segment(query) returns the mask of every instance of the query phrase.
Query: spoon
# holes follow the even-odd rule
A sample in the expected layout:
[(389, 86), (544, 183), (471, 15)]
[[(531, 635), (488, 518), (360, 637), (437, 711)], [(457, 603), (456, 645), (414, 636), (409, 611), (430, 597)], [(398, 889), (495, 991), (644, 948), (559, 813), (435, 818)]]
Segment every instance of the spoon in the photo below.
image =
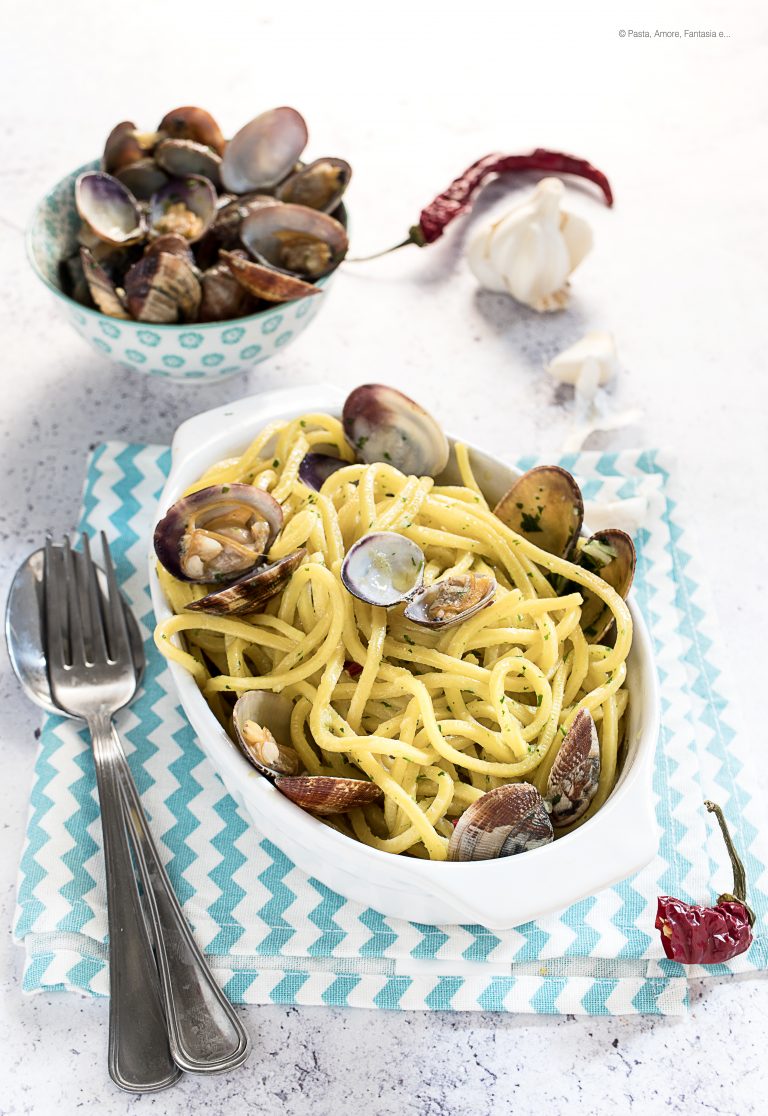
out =
[[(169, 1027), (169, 1038), (174, 1060), (181, 1069), (198, 1074), (227, 1072), (244, 1062), (250, 1050), (249, 1038), (234, 1010), (215, 981), (191, 933), (166, 874), (145, 819), (138, 795), (118, 741), (118, 774), (138, 868), (144, 890), (143, 899), (150, 935), (154, 942)], [(5, 633), (12, 668), (30, 701), (57, 715), (70, 716), (53, 702), (46, 666), (42, 625), (44, 550), (40, 548), (19, 567), (13, 579), (6, 608)], [(126, 601), (122, 599), (138, 688), (145, 662), (139, 627)], [(107, 577), (99, 567), (95, 567), (101, 591), (108, 597)], [(70, 552), (77, 565), (86, 561), (80, 552)]]
[[(43, 635), (41, 627), (44, 551), (43, 547), (30, 555), (18, 569), (12, 581), (6, 606), (5, 635), (10, 661), (16, 677), (30, 700), (50, 713), (61, 716), (65, 715), (52, 699), (43, 649)], [(136, 677), (136, 686), (140, 685), (145, 663), (141, 635), (135, 618), (127, 603), (123, 601)], [(106, 597), (107, 583), (103, 571), (97, 567), (97, 575), (102, 593)], [(73, 558), (78, 565), (81, 560), (80, 553), (73, 550)]]

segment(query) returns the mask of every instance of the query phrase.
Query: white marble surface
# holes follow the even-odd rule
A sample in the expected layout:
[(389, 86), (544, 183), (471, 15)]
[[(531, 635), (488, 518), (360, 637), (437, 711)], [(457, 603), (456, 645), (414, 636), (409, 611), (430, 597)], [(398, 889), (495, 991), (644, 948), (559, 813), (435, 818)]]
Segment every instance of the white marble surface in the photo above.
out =
[[(643, 407), (643, 423), (596, 444), (661, 446), (675, 453), (681, 514), (696, 522), (709, 564), (748, 744), (762, 745), (765, 730), (750, 686), (764, 657), (766, 524), (762, 489), (768, 392), (764, 356), (767, 134), (764, 71), (765, 15), (756, 0), (725, 6), (706, 0), (679, 13), (660, 3), (526, 6), (524, 13), (496, 3), (277, 5), (108, 3), (71, 0), (65, 5), (12, 4), (5, 15), (0, 60), (2, 325), (2, 452), (0, 515), (3, 589), (13, 568), (48, 528), (61, 532), (74, 525), (88, 445), (106, 437), (166, 442), (180, 419), (239, 395), (288, 382), (385, 380), (410, 390), (452, 427), (497, 453), (556, 452), (568, 422), (568, 408), (542, 374), (543, 361), (590, 327), (614, 330), (625, 369), (615, 386), (616, 405)], [(588, 156), (610, 174), (618, 202), (610, 213), (586, 190), (568, 190), (571, 206), (595, 224), (596, 249), (575, 278), (572, 308), (546, 320), (476, 288), (462, 260), (466, 224), (427, 251), (411, 248), (375, 265), (346, 266), (317, 322), (279, 360), (213, 389), (144, 380), (96, 358), (59, 318), (25, 263), (22, 232), (32, 201), (64, 172), (96, 154), (111, 124), (130, 115), (149, 128), (173, 104), (207, 104), (229, 131), (272, 104), (295, 103), (309, 119), (312, 154), (344, 154), (356, 168), (349, 199), (358, 253), (399, 240), (427, 200), (464, 166), (488, 150), (556, 146)], [(169, 1093), (141, 1099), (119, 1095), (105, 1076), (106, 1004), (60, 996), (20, 996), (21, 952), (9, 944), (15, 877), (34, 753), (35, 715), (18, 694), (3, 659), (0, 799), (3, 949), (0, 1018), (0, 1114), (164, 1112), (368, 1113), (478, 1114), (534, 1111), (596, 1113), (748, 1113), (764, 1111), (767, 982), (696, 986), (688, 1020), (500, 1017), (262, 1008), (246, 1012), (255, 1047), (249, 1064), (226, 1079), (186, 1080)], [(729, 35), (715, 40), (620, 39), (619, 28), (684, 29), (687, 24)], [(502, 197), (497, 185), (483, 198), (483, 211)]]

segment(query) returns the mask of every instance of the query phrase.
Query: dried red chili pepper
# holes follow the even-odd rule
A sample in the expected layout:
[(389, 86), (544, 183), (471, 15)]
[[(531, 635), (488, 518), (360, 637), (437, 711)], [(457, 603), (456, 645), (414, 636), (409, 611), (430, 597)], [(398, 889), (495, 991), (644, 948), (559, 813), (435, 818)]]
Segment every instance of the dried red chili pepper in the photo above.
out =
[(344, 665), (344, 670), (353, 678), (357, 678), (362, 674), (363, 668), (361, 665), (351, 660), (345, 660)]
[(421, 212), (418, 224), (412, 226), (406, 239), (389, 249), (365, 259), (372, 259), (409, 244), (423, 247), (440, 238), (450, 222), (470, 209), (477, 190), (495, 175), (532, 170), (542, 171), (552, 174), (564, 173), (584, 178), (596, 184), (602, 192), (608, 206), (613, 206), (613, 195), (607, 176), (587, 161), (564, 153), (539, 148), (526, 155), (506, 155), (495, 153), (484, 157), (473, 164), (428, 205)]
[(655, 927), (661, 931), (661, 939), (667, 958), (685, 964), (714, 964), (726, 961), (746, 951), (752, 942), (752, 927), (756, 918), (746, 902), (746, 873), (734, 846), (721, 809), (710, 801), (705, 801), (706, 809), (715, 814), (725, 841), (734, 874), (733, 892), (719, 896), (716, 907), (696, 906), (668, 896), (659, 897)]

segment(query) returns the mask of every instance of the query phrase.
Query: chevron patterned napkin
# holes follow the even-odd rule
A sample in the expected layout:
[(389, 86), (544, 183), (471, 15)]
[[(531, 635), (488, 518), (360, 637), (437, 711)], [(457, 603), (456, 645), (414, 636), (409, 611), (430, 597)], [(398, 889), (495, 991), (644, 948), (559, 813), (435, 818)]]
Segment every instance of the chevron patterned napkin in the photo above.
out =
[[(122, 716), (120, 726), (140, 792), (177, 894), (222, 986), (233, 1000), (246, 1003), (321, 1004), (398, 1009), (491, 1010), (542, 1013), (625, 1014), (684, 1014), (689, 977), (768, 969), (768, 860), (756, 829), (760, 813), (720, 680), (711, 607), (668, 492), (668, 468), (655, 453), (580, 454), (561, 462), (578, 477), (587, 500), (641, 499), (649, 510), (638, 536), (638, 572), (635, 591), (654, 639), (662, 691), (662, 724), (655, 771), (656, 813), (662, 839), (655, 860), (636, 876), (551, 916), (507, 931), (491, 931), (478, 925), (436, 927), (391, 919), (343, 898), (301, 871), (241, 813), (200, 750), (176, 700), (169, 673), (149, 638), (153, 622), (146, 575), (146, 551), (151, 521), (170, 461), (167, 448), (113, 443), (99, 445), (90, 460), (80, 529), (107, 532), (118, 567), (118, 576), (147, 636), (148, 671), (141, 695)], [(98, 996), (108, 994), (105, 893), (94, 773), (87, 738), (71, 722), (49, 716), (43, 725), (20, 875), (15, 934), (26, 950), (25, 990), (75, 990)], [(701, 806), (711, 796), (726, 808), (751, 881), (749, 899), (758, 916), (752, 950), (726, 965), (690, 970), (665, 959), (653, 924), (658, 893), (706, 902), (731, 884), (723, 847)]]

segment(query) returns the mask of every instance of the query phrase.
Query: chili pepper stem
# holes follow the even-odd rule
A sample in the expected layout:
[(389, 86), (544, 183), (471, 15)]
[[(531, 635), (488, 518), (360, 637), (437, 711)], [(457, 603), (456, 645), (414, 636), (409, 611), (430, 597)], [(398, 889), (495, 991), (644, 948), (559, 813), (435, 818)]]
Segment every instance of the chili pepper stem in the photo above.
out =
[(727, 849), (733, 872), (733, 892), (720, 895), (718, 901), (720, 903), (737, 901), (743, 905), (749, 917), (750, 925), (754, 925), (755, 919), (754, 913), (746, 902), (746, 874), (743, 863), (738, 855), (722, 810), (717, 804), (709, 800), (705, 800), (705, 806), (708, 812), (714, 813), (720, 828)]
[(408, 237), (399, 243), (386, 249), (364, 257), (347, 257), (346, 262), (349, 263), (366, 262), (380, 258), (406, 246), (415, 244), (422, 246), (410, 233)]

